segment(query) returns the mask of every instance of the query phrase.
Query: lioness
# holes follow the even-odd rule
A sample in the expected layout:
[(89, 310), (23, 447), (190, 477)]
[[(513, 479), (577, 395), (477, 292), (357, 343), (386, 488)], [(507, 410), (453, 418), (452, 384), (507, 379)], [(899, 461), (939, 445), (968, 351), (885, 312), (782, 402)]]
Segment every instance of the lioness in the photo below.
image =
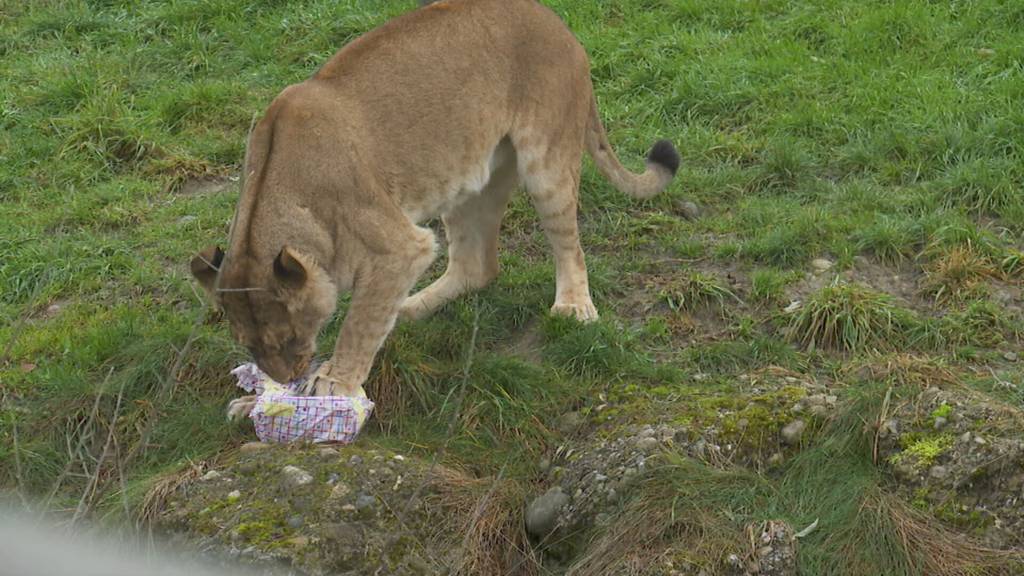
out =
[[(212, 246), (191, 261), (191, 272), (225, 312), (235, 338), (250, 351), (259, 367), (280, 383), (304, 373), (313, 354), (318, 331), (335, 310), (339, 291), (351, 289), (352, 299), (332, 357), (319, 368), (306, 392), (318, 395), (357, 395), (377, 352), (399, 316), (418, 319), (465, 292), (485, 286), (498, 275), (498, 235), (503, 214), (512, 194), (521, 183), (529, 194), (554, 253), (557, 289), (551, 313), (589, 321), (596, 319), (577, 228), (577, 196), (584, 148), (592, 156), (600, 172), (619, 190), (642, 199), (656, 194), (670, 184), (680, 160), (671, 142), (659, 140), (648, 153), (646, 171), (636, 175), (623, 168), (610, 145), (596, 107), (586, 52), (558, 16), (535, 0), (443, 0), (394, 19), (345, 46), (310, 79), (286, 88), (271, 104), (250, 135), (244, 166), (244, 179), (226, 253)], [(449, 249), (447, 272), (426, 288), (409, 297), (410, 289), (435, 258), (435, 234), (418, 224), (438, 216), (444, 220)]]

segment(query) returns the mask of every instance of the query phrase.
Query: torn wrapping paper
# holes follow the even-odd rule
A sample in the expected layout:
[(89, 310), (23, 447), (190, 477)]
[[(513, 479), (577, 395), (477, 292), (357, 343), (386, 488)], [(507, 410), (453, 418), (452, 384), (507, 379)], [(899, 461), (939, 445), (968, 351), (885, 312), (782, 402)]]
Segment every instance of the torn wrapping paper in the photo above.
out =
[[(355, 439), (372, 411), (374, 405), (360, 387), (358, 397), (329, 396), (308, 396), (296, 395), (297, 388), (305, 382), (308, 376), (299, 378), (283, 385), (274, 381), (253, 363), (246, 363), (230, 371), (238, 380), (238, 387), (259, 396), (249, 416), (254, 422), (257, 435), (262, 442), (283, 443), (297, 441), (350, 443)], [(308, 374), (313, 374), (316, 369), (314, 364)]]

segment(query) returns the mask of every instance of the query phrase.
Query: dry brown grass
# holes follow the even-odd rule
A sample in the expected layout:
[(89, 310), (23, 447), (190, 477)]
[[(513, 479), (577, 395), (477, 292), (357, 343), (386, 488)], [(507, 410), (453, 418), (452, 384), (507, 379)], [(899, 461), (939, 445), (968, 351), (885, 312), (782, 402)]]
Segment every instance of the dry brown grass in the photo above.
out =
[(913, 573), (935, 576), (997, 576), (1019, 574), (1024, 566), (1024, 552), (989, 548), (961, 534), (948, 529), (894, 496), (883, 494), (865, 500), (865, 506), (889, 520), (901, 545), (906, 552)]
[(689, 566), (695, 568), (694, 573), (704, 568), (714, 574), (722, 567), (730, 551), (740, 551), (747, 547), (743, 534), (711, 509), (696, 508), (680, 513), (673, 510), (671, 497), (659, 498), (646, 494), (644, 498), (634, 500), (588, 543), (585, 550), (568, 571), (567, 576), (605, 576), (611, 574), (626, 576), (644, 576), (665, 573), (669, 561), (676, 567)]
[(924, 276), (921, 286), (922, 293), (930, 296), (940, 303), (963, 300), (977, 297), (984, 294), (988, 280), (999, 278), (1002, 276), (999, 266), (968, 244), (961, 246), (957, 246), (948, 252), (939, 255), (924, 266)]
[(444, 516), (448, 524), (438, 527), (438, 535), (462, 534), (462, 541), (456, 544), (458, 549), (451, 573), (458, 576), (498, 575), (507, 576), (534, 576), (541, 573), (540, 560), (530, 544), (525, 528), (524, 513), (525, 492), (517, 482), (500, 478), (473, 478), (454, 470), (439, 467), (434, 493), (427, 497), (428, 503), (446, 510)]
[(141, 526), (150, 525), (165, 508), (168, 498), (182, 485), (193, 481), (200, 477), (207, 469), (207, 462), (190, 463), (184, 468), (158, 476), (147, 491), (137, 512), (136, 521)]
[(848, 375), (853, 375), (862, 380), (873, 380), (899, 386), (908, 386), (926, 388), (930, 386), (947, 387), (959, 385), (961, 378), (955, 370), (947, 365), (943, 359), (907, 353), (898, 353), (889, 355), (869, 357), (856, 362), (848, 366), (844, 372)]

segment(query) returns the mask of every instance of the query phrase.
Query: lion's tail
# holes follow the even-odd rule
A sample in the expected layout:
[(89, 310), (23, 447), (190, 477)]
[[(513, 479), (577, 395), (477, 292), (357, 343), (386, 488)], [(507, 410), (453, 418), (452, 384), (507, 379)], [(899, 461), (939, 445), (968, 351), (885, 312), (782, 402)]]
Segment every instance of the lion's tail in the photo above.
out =
[(586, 134), (586, 146), (598, 169), (612, 184), (616, 189), (631, 196), (642, 199), (649, 198), (664, 190), (672, 180), (680, 164), (680, 157), (674, 145), (669, 140), (659, 140), (653, 145), (646, 158), (646, 169), (643, 173), (635, 174), (623, 167), (611, 146), (598, 112), (596, 101), (592, 94), (589, 122)]

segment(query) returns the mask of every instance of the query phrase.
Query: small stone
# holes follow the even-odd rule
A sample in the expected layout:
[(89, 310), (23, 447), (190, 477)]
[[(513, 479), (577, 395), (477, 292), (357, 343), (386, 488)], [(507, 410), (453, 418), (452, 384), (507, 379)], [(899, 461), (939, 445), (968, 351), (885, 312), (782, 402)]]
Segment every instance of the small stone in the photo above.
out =
[(882, 438), (887, 438), (891, 436), (898, 436), (899, 432), (899, 422), (895, 419), (891, 419), (883, 423), (879, 431), (879, 436)]
[(798, 445), (806, 426), (803, 420), (798, 419), (789, 423), (781, 430), (781, 434), (783, 442), (790, 445)]
[(636, 444), (637, 449), (641, 450), (645, 452), (651, 452), (658, 448), (660, 444), (657, 438), (651, 437), (646, 437), (638, 440)]
[(241, 498), (241, 492), (238, 490), (234, 490), (228, 493), (227, 498), (228, 502), (235, 502)]
[(194, 215), (187, 215), (180, 217), (177, 221), (177, 225), (184, 225), (188, 224), (197, 220), (197, 217)]
[(266, 450), (271, 446), (268, 444), (254, 441), (243, 444), (239, 449), (240, 452), (245, 454), (252, 453), (260, 452)]
[(917, 472), (913, 464), (905, 461), (901, 461), (895, 465), (893, 471), (896, 476), (904, 480), (912, 480), (916, 478)]
[(354, 505), (350, 504), (346, 504), (342, 506), (341, 505), (341, 510), (345, 512), (352, 512), (356, 511), (356, 507)]
[(940, 416), (936, 416), (934, 422), (934, 429), (939, 430), (946, 426), (948, 422), (947, 418)]
[(807, 397), (805, 400), (810, 406), (824, 406), (826, 403), (826, 396), (823, 394), (815, 394)]
[(219, 480), (224, 477), (221, 473), (215, 470), (211, 470), (202, 476), (201, 480), (206, 482)]
[(308, 536), (295, 536), (285, 541), (285, 544), (292, 548), (299, 549), (305, 548), (309, 544), (310, 540)]
[(815, 271), (820, 273), (828, 270), (833, 267), (833, 262), (827, 259), (823, 258), (817, 258), (812, 261), (811, 265), (815, 270)]
[(701, 211), (698, 205), (691, 201), (680, 201), (675, 204), (677, 213), (688, 220), (697, 220), (701, 215)]
[(304, 518), (300, 515), (292, 515), (287, 520), (287, 525), (294, 529), (298, 529), (302, 527), (304, 523)]
[(339, 456), (339, 452), (335, 448), (327, 447), (323, 447), (318, 450), (318, 455), (322, 458), (335, 458)]
[(974, 440), (975, 444), (979, 445), (983, 445), (987, 444), (987, 442), (982, 436), (978, 435), (976, 435), (975, 437), (974, 435)]
[(784, 308), (784, 312), (789, 313), (795, 312), (797, 310), (802, 306), (802, 302), (799, 300), (793, 300), (789, 305)]
[(561, 433), (566, 434), (573, 432), (582, 422), (582, 418), (579, 412), (569, 412), (564, 414), (557, 419), (556, 426)]
[(948, 467), (937, 465), (930, 468), (929, 472), (929, 476), (934, 479), (939, 480), (946, 478), (949, 473)]
[(326, 483), (329, 485), (333, 485), (340, 480), (340, 475), (337, 473), (333, 473), (333, 472), (329, 474), (329, 475)]
[(311, 474), (302, 469), (291, 465), (287, 465), (282, 470), (282, 474), (284, 483), (287, 487), (296, 488), (307, 485), (313, 482), (313, 478)]
[(769, 467), (778, 467), (783, 463), (784, 459), (783, 455), (779, 451), (771, 455), (768, 460), (767, 463)]
[(392, 460), (399, 462), (404, 462), (405, 458), (403, 455), (397, 454), (392, 457)]
[(545, 537), (555, 528), (560, 511), (570, 502), (569, 496), (562, 491), (561, 487), (557, 486), (550, 489), (542, 495), (535, 499), (528, 505), (525, 516), (527, 531), (535, 537)]
[(551, 463), (550, 459), (545, 457), (541, 459), (538, 465), (539, 472), (546, 473), (550, 469)]
[(1004, 359), (1010, 362), (1015, 362), (1017, 361), (1019, 357), (1017, 353), (1010, 351), (1008, 351), (1003, 354)]
[(376, 503), (375, 497), (365, 494), (361, 494), (357, 496), (355, 503), (355, 509), (360, 511), (372, 508)]
[(969, 443), (971, 439), (972, 434), (968, 431), (959, 436), (958, 440), (962, 443)]
[(344, 498), (351, 493), (351, 489), (346, 483), (338, 481), (340, 482), (335, 483), (328, 498), (336, 501), (340, 500)]
[(816, 418), (825, 418), (828, 414), (828, 409), (826, 405), (821, 404), (817, 405), (811, 406), (809, 411), (810, 415)]

